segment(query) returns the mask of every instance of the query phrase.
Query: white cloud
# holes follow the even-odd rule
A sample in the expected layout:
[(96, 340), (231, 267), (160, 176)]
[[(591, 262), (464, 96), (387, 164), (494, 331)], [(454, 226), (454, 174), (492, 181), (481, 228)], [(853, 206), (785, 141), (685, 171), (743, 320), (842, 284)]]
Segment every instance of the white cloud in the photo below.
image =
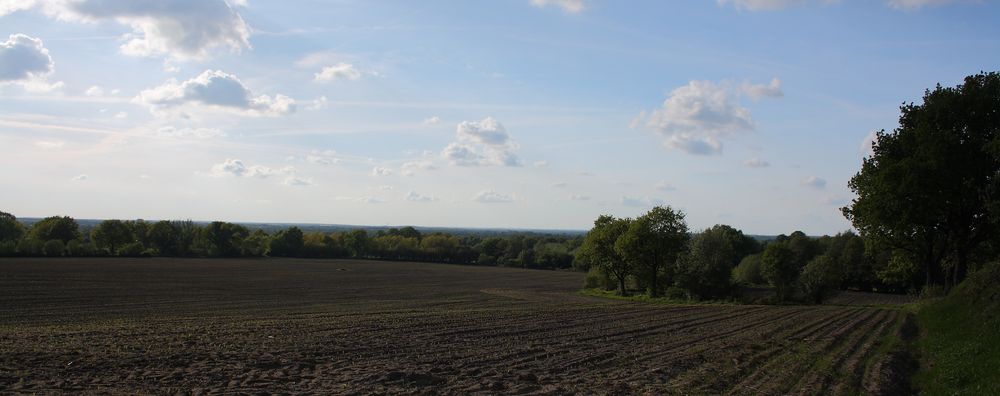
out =
[(333, 165), (337, 164), (342, 161), (338, 158), (333, 157), (334, 153), (331, 149), (323, 152), (315, 152), (306, 156), (305, 161), (312, 164), (321, 165)]
[(520, 166), (520, 161), (513, 152), (519, 147), (511, 139), (503, 125), (490, 116), (480, 121), (464, 121), (458, 124), (456, 128), (457, 141), (450, 143), (442, 152), (442, 156), (453, 165), (464, 166)]
[(781, 82), (778, 78), (774, 78), (769, 84), (754, 84), (744, 81), (741, 86), (742, 93), (755, 100), (758, 100), (762, 98), (778, 98), (783, 97), (783, 92), (781, 89)]
[(581, 13), (586, 7), (583, 0), (530, 0), (531, 5), (536, 7), (557, 6), (568, 13)]
[(414, 176), (417, 171), (432, 170), (436, 169), (436, 166), (430, 161), (409, 161), (411, 162), (406, 162), (401, 165), (400, 172), (403, 176)]
[(128, 113), (123, 111), (119, 111), (121, 112), (118, 112), (112, 117), (118, 119), (123, 119), (128, 118)]
[(574, 194), (570, 196), (570, 199), (576, 201), (587, 201), (591, 199), (589, 196), (583, 195)]
[(373, 168), (372, 172), (372, 176), (378, 177), (383, 176), (389, 176), (393, 174), (392, 170), (387, 168), (377, 166)]
[(85, 91), (85, 95), (88, 96), (95, 97), (99, 97), (104, 95), (104, 89), (99, 86), (94, 85), (96, 86), (92, 86)]
[(568, 186), (568, 183), (566, 182), (557, 182), (552, 184), (552, 187), (559, 188), (564, 188)]
[(817, 188), (824, 188), (826, 185), (826, 180), (816, 176), (810, 176), (802, 180), (802, 184), (810, 187)]
[(60, 88), (63, 82), (49, 83), (45, 80), (54, 70), (55, 64), (48, 50), (40, 39), (21, 34), (11, 34), (7, 41), (0, 42), (0, 85), (7, 84), (19, 84), (27, 90), (34, 92), (45, 92)]
[(323, 67), (320, 72), (316, 73), (313, 79), (318, 82), (331, 82), (339, 80), (359, 80), (363, 74), (351, 64), (341, 62), (335, 65)]
[(514, 195), (502, 194), (497, 192), (493, 190), (486, 190), (481, 192), (474, 197), (474, 200), (481, 203), (510, 203), (514, 201)]
[(737, 9), (743, 9), (752, 11), (769, 10), (776, 10), (783, 9), (788, 7), (805, 3), (805, 0), (717, 0), (717, 3), (724, 6), (731, 4)]
[(440, 117), (436, 116), (432, 116), (423, 120), (422, 123), (425, 125), (436, 125), (440, 123), (441, 121)]
[(149, 105), (154, 112), (163, 109), (180, 108), (186, 105), (204, 105), (216, 109), (229, 109), (245, 115), (260, 115), (271, 116), (288, 114), (294, 112), (296, 107), (294, 99), (278, 94), (272, 97), (265, 95), (255, 96), (235, 75), (213, 70), (207, 70), (195, 78), (182, 82), (172, 79), (157, 87), (141, 91), (134, 101)]
[(88, 179), (89, 178), (88, 175), (84, 174), (81, 174), (72, 178), (72, 181), (84, 181)]
[(208, 139), (221, 137), (225, 137), (227, 135), (222, 130), (215, 128), (191, 128), (187, 127), (179, 128), (172, 126), (165, 126), (156, 130), (154, 134), (158, 136), (165, 137), (187, 139), (187, 138), (200, 139)]
[(406, 194), (405, 199), (412, 202), (430, 202), (437, 201), (439, 198), (432, 196), (428, 196), (419, 194), (411, 190)]
[(770, 162), (754, 157), (756, 158), (751, 158), (744, 161), (743, 164), (748, 167), (753, 168), (762, 168), (770, 166)]
[(535, 161), (532, 165), (537, 168), (544, 168), (549, 166), (549, 164), (548, 162), (544, 160), (539, 160), (541, 161)]
[(225, 177), (229, 176), (251, 178), (265, 178), (282, 173), (294, 176), (295, 168), (287, 167), (280, 170), (276, 170), (266, 166), (258, 165), (247, 166), (240, 159), (226, 159), (224, 162), (213, 165), (207, 175), (213, 177)]
[(959, 0), (888, 0), (887, 2), (890, 7), (903, 10), (915, 10), (930, 6), (940, 6), (959, 2)]
[[(220, 47), (236, 52), (249, 47), (250, 28), (238, 13), (224, 0), (77, 0), (73, 1), (51, 0), (43, 2), (42, 10), (48, 15), (64, 21), (91, 23), (114, 21), (132, 28), (132, 32), (123, 36), (125, 42), (120, 48), (123, 54), (136, 56), (165, 56), (176, 59), (206, 59)], [(0, 5), (0, 15), (5, 7)]]
[(873, 145), (877, 138), (877, 131), (873, 130), (864, 138), (859, 148), (859, 152), (864, 156), (869, 156), (867, 157), (874, 156)]
[(365, 197), (358, 198), (358, 201), (363, 203), (374, 204), (379, 204), (387, 202), (383, 198), (367, 196)]
[(711, 155), (720, 154), (723, 147), (722, 140), (743, 132), (753, 130), (755, 125), (751, 118), (750, 111), (739, 103), (740, 96), (751, 96), (756, 98), (781, 96), (780, 81), (776, 79), (767, 85), (755, 85), (747, 83), (737, 87), (727, 80), (717, 83), (709, 81), (691, 81), (686, 85), (673, 90), (660, 108), (650, 113), (646, 124), (662, 136), (667, 146), (692, 154), (703, 155)]
[(311, 186), (315, 184), (311, 178), (301, 178), (293, 175), (287, 177), (282, 183), (283, 185), (290, 186)]
[(328, 100), (326, 96), (321, 96), (318, 98), (313, 100), (306, 106), (306, 110), (318, 110), (325, 109), (328, 105)]
[(35, 141), (34, 144), (37, 147), (48, 150), (55, 149), (59, 149), (65, 146), (65, 142), (58, 140), (43, 140), (39, 141)]

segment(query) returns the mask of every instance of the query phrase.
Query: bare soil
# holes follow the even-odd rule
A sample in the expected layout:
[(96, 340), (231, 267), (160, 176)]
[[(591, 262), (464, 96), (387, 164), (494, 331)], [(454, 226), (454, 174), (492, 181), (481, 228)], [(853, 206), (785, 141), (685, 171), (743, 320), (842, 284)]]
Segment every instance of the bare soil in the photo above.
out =
[(822, 306), (651, 305), (577, 296), (584, 277), (578, 273), (390, 262), (335, 260), (64, 259), (1, 259), (0, 264), (0, 393), (195, 394), (299, 393), (344, 394), (630, 394), (856, 394), (878, 386), (868, 383), (886, 377), (870, 371), (889, 363), (875, 353), (883, 337), (894, 332), (902, 313), (886, 307)]

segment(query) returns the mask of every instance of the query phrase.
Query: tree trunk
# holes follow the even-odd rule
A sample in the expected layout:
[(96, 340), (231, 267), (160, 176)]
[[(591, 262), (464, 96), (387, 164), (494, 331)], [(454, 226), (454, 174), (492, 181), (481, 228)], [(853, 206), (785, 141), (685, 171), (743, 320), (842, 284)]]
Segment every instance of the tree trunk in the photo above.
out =
[(620, 276), (615, 275), (618, 279), (619, 283), (619, 295), (623, 296), (627, 295), (625, 282), (626, 278), (624, 275)]

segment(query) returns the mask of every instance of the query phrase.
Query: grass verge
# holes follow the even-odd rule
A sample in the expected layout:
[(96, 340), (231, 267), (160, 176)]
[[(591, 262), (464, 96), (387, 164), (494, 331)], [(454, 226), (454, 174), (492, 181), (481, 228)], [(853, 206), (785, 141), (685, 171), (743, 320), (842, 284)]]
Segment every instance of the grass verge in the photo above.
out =
[(970, 394), (975, 395), (1000, 395), (1000, 285), (1000, 265), (994, 265), (974, 274), (948, 297), (921, 303), (918, 308), (917, 319), (922, 334), (916, 345), (921, 359), (921, 369), (914, 379), (914, 383), (923, 394), (938, 395)]

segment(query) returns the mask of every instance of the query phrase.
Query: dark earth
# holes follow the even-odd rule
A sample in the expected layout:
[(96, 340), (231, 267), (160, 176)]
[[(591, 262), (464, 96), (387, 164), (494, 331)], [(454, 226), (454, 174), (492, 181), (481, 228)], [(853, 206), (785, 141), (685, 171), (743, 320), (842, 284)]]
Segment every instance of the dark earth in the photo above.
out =
[(899, 330), (905, 318), (895, 299), (852, 294), (835, 306), (657, 305), (579, 296), (583, 273), (399, 262), (278, 259), (63, 259), (0, 259), (0, 393), (183, 394), (313, 393), (332, 394), (626, 394), (853, 394), (878, 392), (894, 377), (883, 372), (891, 355), (878, 352), (882, 342)]

